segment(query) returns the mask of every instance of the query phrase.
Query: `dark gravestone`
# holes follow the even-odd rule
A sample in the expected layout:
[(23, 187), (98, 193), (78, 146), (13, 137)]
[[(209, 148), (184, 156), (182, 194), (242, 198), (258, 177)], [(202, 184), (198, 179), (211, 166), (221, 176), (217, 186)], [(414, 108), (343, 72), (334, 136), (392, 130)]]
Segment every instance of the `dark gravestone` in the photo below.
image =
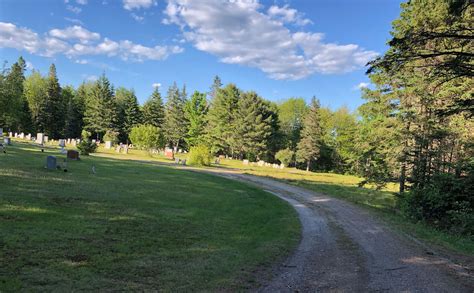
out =
[(57, 168), (57, 160), (55, 156), (48, 156), (47, 159), (47, 166), (46, 164), (47, 169), (48, 169), (52, 170)]
[(79, 152), (75, 150), (68, 150), (67, 153), (67, 158), (73, 160), (78, 160), (79, 158)]
[(11, 145), (11, 141), (10, 137), (4, 137), (4, 144), (7, 145)]

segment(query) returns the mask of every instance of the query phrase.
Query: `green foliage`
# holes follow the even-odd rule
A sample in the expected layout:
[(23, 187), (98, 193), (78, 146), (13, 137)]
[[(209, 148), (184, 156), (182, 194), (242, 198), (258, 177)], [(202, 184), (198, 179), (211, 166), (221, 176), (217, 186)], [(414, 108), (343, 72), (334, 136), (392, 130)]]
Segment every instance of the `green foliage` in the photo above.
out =
[(39, 72), (34, 70), (24, 81), (24, 94), (29, 106), (31, 118), (33, 123), (34, 129), (39, 132), (44, 132), (47, 121), (46, 122), (46, 117), (47, 93), (47, 79), (42, 76)]
[(80, 154), (83, 155), (88, 155), (91, 153), (92, 153), (96, 152), (97, 148), (97, 144), (93, 142), (88, 139), (82, 139), (80, 143), (78, 144), (77, 145), (77, 150), (78, 148)]
[(304, 119), (303, 128), (301, 132), (301, 139), (298, 144), (297, 149), (296, 157), (298, 162), (306, 162), (306, 170), (309, 171), (311, 164), (311, 162), (318, 159), (320, 155), (320, 150), (323, 143), (323, 129), (321, 124), (320, 107), (319, 101), (313, 96), (311, 103), (310, 108)]
[(276, 153), (275, 157), (279, 162), (285, 166), (289, 166), (291, 162), (293, 162), (294, 158), (293, 160), (295, 154), (291, 149), (287, 148), (279, 151)]
[(306, 113), (308, 109), (305, 100), (302, 98), (290, 98), (280, 103), (278, 109), (279, 119), (281, 123), (281, 129), (285, 137), (286, 142), (285, 143), (291, 150), (296, 151), (297, 145), (300, 139), (300, 135), (303, 124), (303, 120)]
[(106, 141), (111, 141), (113, 143), (118, 143), (119, 141), (119, 134), (120, 133), (116, 132), (110, 130), (107, 130), (104, 136), (103, 135), (103, 140)]
[(26, 66), (24, 60), (21, 56), (17, 62), (13, 64), (9, 70), (4, 69), (1, 75), (0, 80), (0, 124), (7, 128), (16, 130), (20, 127), (24, 113), (23, 114), (24, 104), (23, 83), (25, 79), (24, 74)]
[(131, 131), (129, 136), (134, 146), (140, 149), (149, 150), (163, 148), (165, 145), (165, 140), (162, 131), (158, 127), (151, 125), (138, 125), (133, 127)]
[(116, 91), (115, 95), (115, 99), (117, 107), (118, 121), (119, 135), (120, 136), (116, 138), (128, 142), (128, 135), (133, 127), (141, 123), (143, 119), (141, 110), (140, 109), (137, 98), (133, 90), (129, 90), (122, 87), (119, 87)]
[(155, 89), (149, 99), (145, 103), (142, 110), (143, 114), (143, 123), (151, 125), (158, 127), (162, 127), (164, 122), (164, 118), (165, 116), (163, 102), (161, 95), (158, 88)]
[(456, 234), (462, 234), (470, 236), (474, 236), (474, 196), (474, 172), (468, 175), (457, 179), (453, 174), (439, 174), (433, 177), (432, 181), (421, 188), (417, 188), (402, 196), (399, 201), (402, 211), (413, 220), (426, 222), (432, 225)]
[(186, 97), (185, 88), (180, 92), (175, 82), (168, 90), (167, 96), (167, 100), (165, 110), (165, 119), (163, 128), (166, 140), (172, 146), (177, 148), (183, 141), (186, 136), (188, 122), (184, 114), (184, 109), (186, 102)]
[(188, 155), (188, 162), (190, 165), (199, 166), (210, 166), (212, 157), (210, 150), (207, 146), (200, 145), (198, 146), (191, 147), (190, 151)]
[(239, 139), (234, 132), (235, 120), (235, 114), (238, 108), (238, 103), (240, 96), (240, 91), (235, 84), (229, 84), (222, 88), (218, 89), (214, 97), (211, 101), (211, 104), (208, 115), (207, 140), (213, 153), (223, 153), (232, 155), (234, 151), (236, 140)]
[(80, 136), (83, 125), (83, 106), (81, 102), (76, 98), (76, 94), (73, 87), (67, 86), (62, 89), (62, 98), (66, 105), (65, 123), (64, 130), (64, 136), (68, 138), (77, 138)]
[(47, 79), (46, 104), (45, 102), (44, 114), (45, 120), (44, 131), (52, 138), (57, 139), (61, 137), (63, 133), (65, 118), (65, 105), (62, 98), (61, 92), (62, 90), (57, 77), (56, 68), (54, 64), (51, 64), (48, 75)]
[(206, 94), (195, 91), (190, 100), (186, 102), (184, 110), (184, 114), (188, 122), (189, 122), (187, 135), (185, 139), (187, 143), (190, 147), (198, 145), (204, 143), (205, 137), (204, 138), (206, 123), (207, 123), (206, 116), (208, 111), (208, 107), (206, 99)]

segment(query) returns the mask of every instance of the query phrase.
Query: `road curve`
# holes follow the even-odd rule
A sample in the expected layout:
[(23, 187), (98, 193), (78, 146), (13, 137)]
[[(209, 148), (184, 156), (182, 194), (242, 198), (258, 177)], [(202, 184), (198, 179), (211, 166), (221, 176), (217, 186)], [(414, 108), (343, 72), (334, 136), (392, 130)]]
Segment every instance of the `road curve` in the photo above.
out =
[(302, 240), (293, 255), (288, 258), (286, 262), (275, 269), (273, 279), (256, 291), (260, 292), (422, 292), (474, 292), (474, 278), (472, 268), (456, 264), (447, 258), (432, 251), (421, 243), (407, 236), (395, 232), (365, 210), (352, 204), (271, 179), (244, 174), (238, 172), (220, 170), (211, 172), (217, 175), (253, 184), (270, 192), (290, 203), (298, 213), (302, 226)]

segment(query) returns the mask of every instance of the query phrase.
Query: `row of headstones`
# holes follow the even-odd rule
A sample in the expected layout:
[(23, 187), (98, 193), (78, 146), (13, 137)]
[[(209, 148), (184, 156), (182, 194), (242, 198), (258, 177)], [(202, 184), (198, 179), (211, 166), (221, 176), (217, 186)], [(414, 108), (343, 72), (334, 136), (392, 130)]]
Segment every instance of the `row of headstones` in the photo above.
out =
[(273, 164), (266, 162), (262, 160), (261, 160), (257, 162), (249, 162), (249, 160), (243, 160), (243, 164), (246, 165), (256, 166), (263, 167), (271, 167), (277, 169), (282, 169), (284, 168), (284, 164), (277, 164), (273, 163)]

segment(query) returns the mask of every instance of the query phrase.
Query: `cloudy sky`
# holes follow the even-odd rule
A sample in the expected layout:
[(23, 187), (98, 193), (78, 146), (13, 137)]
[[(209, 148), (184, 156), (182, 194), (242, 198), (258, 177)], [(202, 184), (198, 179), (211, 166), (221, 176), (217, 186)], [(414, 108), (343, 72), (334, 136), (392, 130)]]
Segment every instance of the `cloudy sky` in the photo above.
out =
[(141, 103), (150, 95), (154, 86), (160, 86), (163, 95), (170, 83), (186, 84), (188, 91), (207, 91), (217, 73), (225, 83), (233, 82), (246, 91), (252, 89), (267, 99), (278, 101), (292, 96), (303, 97), (308, 100), (315, 94), (326, 106), (335, 108), (345, 104), (353, 109), (362, 103), (359, 89), (368, 85), (364, 65), (370, 60), (385, 51), (391, 23), (399, 14), (400, 0), (302, 0), (298, 1), (212, 0), (1, 0), (0, 5), (0, 58), (11, 64), (21, 55), (27, 60), (28, 70), (34, 69), (46, 74), (50, 62), (56, 64), (61, 84), (70, 84), (76, 86), (85, 80), (94, 80), (104, 72), (114, 85), (134, 88)]

